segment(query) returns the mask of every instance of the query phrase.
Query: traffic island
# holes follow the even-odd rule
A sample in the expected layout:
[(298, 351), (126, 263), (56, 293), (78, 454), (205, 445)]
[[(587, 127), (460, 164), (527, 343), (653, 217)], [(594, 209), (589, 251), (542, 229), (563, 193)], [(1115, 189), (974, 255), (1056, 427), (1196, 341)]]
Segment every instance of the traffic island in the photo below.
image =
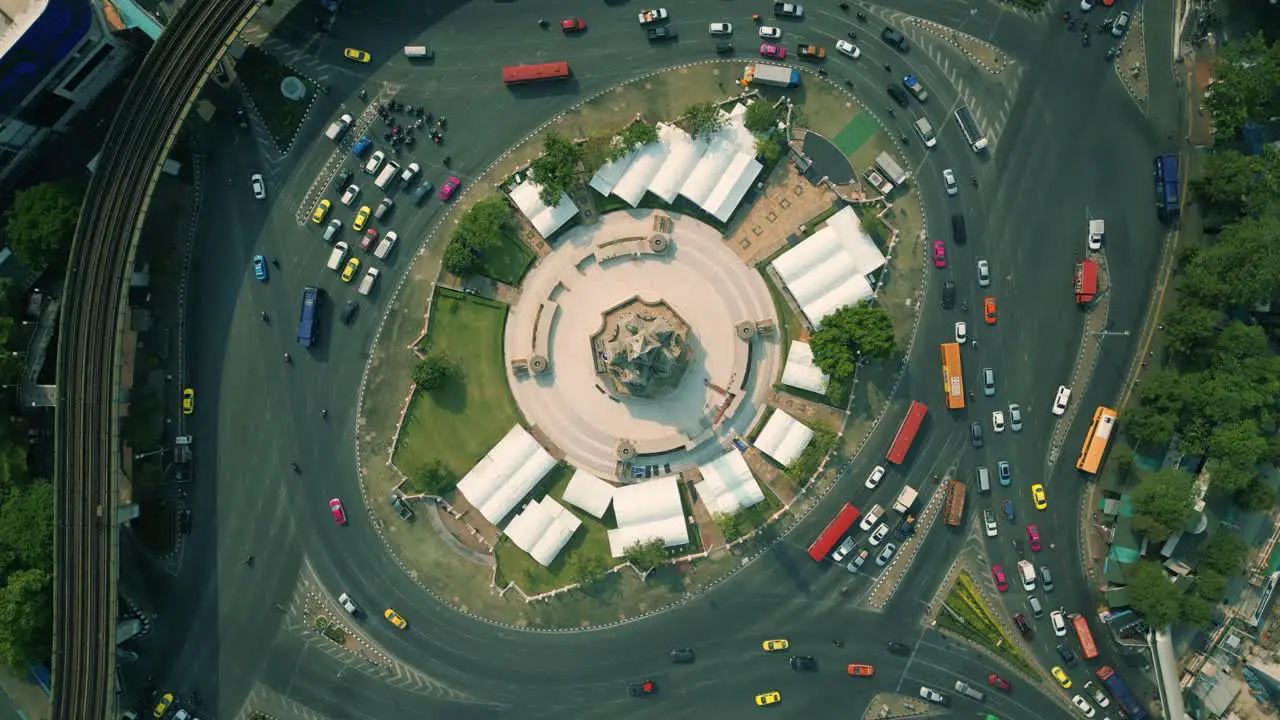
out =
[(912, 718), (925, 717), (947, 713), (947, 710), (931, 704), (918, 698), (894, 693), (881, 693), (872, 697), (868, 704), (867, 709), (862, 716), (863, 720), (895, 720), (901, 718)]
[(309, 111), (321, 89), (320, 85), (308, 77), (278, 60), (258, 46), (244, 43), (240, 55), (234, 60), (234, 72), (278, 151), (285, 154), (289, 151)]
[(983, 648), (1016, 669), (1034, 678), (1038, 673), (996, 619), (995, 612), (988, 606), (974, 581), (967, 571), (961, 570), (955, 577), (954, 583), (945, 597), (934, 620), (936, 626)]
[(1146, 68), (1146, 61), (1143, 6), (1139, 5), (1132, 13), (1129, 29), (1125, 33), (1123, 38), (1115, 39), (1108, 31), (1102, 35), (1103, 39), (1116, 41), (1112, 47), (1117, 47), (1117, 53), (1114, 59), (1115, 72), (1120, 81), (1143, 112), (1148, 110), (1149, 89)]

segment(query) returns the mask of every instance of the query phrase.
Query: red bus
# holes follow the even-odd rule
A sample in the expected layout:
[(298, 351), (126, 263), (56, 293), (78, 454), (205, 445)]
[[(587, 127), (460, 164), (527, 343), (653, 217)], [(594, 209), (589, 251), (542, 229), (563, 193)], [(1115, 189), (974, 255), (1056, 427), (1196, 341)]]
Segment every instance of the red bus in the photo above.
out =
[(928, 409), (924, 404), (917, 401), (913, 401), (894, 438), (890, 449), (886, 457), (889, 462), (896, 464), (902, 464), (922, 423), (927, 415)]
[(562, 61), (529, 65), (506, 66), (502, 70), (502, 78), (504, 83), (509, 85), (547, 80), (568, 78), (570, 74), (569, 63)]
[(1072, 617), (1072, 623), (1083, 653), (1084, 659), (1091, 660), (1098, 656), (1098, 652), (1087, 623), (1086, 617), (1081, 614), (1077, 614)]
[(1095, 260), (1082, 260), (1076, 265), (1074, 283), (1075, 300), (1077, 304), (1086, 304), (1093, 301), (1097, 294), (1097, 274), (1098, 266)]
[(857, 519), (860, 514), (859, 510), (849, 503), (845, 503), (841, 510), (818, 536), (808, 550), (810, 557), (816, 562), (821, 562)]

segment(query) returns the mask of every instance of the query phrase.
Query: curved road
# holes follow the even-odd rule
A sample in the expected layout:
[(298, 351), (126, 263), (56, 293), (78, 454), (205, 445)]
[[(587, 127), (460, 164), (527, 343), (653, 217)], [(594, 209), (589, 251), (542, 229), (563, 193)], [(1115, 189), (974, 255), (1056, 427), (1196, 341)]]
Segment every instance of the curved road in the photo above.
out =
[[(884, 423), (839, 489), (790, 536), (744, 571), (703, 598), (664, 615), (605, 631), (569, 634), (521, 633), (476, 622), (432, 601), (383, 555), (384, 548), (351, 499), (352, 526), (337, 534), (322, 506), (330, 496), (358, 497), (351, 440), (355, 395), (379, 313), (363, 312), (351, 329), (325, 318), (319, 350), (286, 366), (278, 358), (295, 347), (292, 325), (300, 289), (309, 283), (337, 291), (336, 278), (321, 268), (328, 251), (315, 232), (297, 228), (293, 213), (332, 149), (323, 140), (283, 161), (265, 161), (257, 143), (229, 127), (210, 166), (192, 284), (192, 384), (202, 400), (192, 426), (197, 442), (196, 527), (160, 615), (185, 620), (169, 626), (171, 654), (155, 653), (164, 690), (200, 690), (210, 715), (229, 718), (246, 706), (330, 717), (494, 717), (512, 710), (528, 717), (738, 717), (759, 691), (780, 690), (785, 717), (817, 716), (835, 706), (862, 708), (874, 692), (930, 685), (947, 690), (958, 677), (983, 686), (992, 662), (921, 627), (922, 612), (954, 556), (953, 539), (939, 524), (885, 615), (856, 611), (838, 591), (844, 572), (810, 562), (803, 549), (831, 515), (837, 498), (886, 504), (905, 476), (898, 471), (870, 498), (860, 483), (887, 444), (897, 420)], [(852, 80), (874, 110), (883, 95), (885, 61), (920, 74), (933, 97), (924, 111), (940, 131), (940, 146), (930, 154), (913, 141), (905, 153), (919, 177), (930, 228), (947, 228), (952, 211), (968, 216), (970, 243), (951, 249), (950, 267), (930, 275), (953, 278), (975, 311), (980, 301), (972, 264), (982, 256), (992, 263), (1002, 316), (995, 329), (967, 316), (981, 349), (966, 349), (966, 377), (973, 386), (980, 366), (996, 368), (1001, 392), (952, 417), (937, 409), (907, 468), (911, 478), (1010, 459), (1020, 522), (1033, 514), (1025, 488), (1044, 477), (1053, 387), (1068, 380), (1084, 319), (1069, 301), (1072, 258), (1082, 250), (1086, 210), (1108, 219), (1114, 329), (1139, 329), (1162, 232), (1151, 209), (1149, 161), (1163, 145), (1097, 56), (1077, 61), (1082, 48), (1058, 26), (979, 4), (977, 15), (952, 19), (952, 3), (904, 0), (898, 6), (982, 37), (1009, 51), (1022, 67), (991, 90), (962, 72), (954, 78), (927, 53), (929, 39), (902, 58), (877, 41), (875, 20), (860, 31), (865, 57), (856, 64), (837, 56), (826, 63), (834, 81)], [(449, 115), (453, 171), (469, 180), (520, 136), (573, 102), (650, 69), (713, 57), (705, 23), (723, 19), (735, 22), (740, 50), (753, 46), (749, 9), (717, 2), (667, 2), (682, 40), (649, 46), (636, 26), (636, 6), (566, 0), (558, 12), (586, 17), (591, 30), (574, 39), (537, 29), (533, 4), (475, 2), (432, 12), (410, 2), (376, 10), (347, 7), (330, 37), (293, 40), (287, 28), (276, 34), (307, 50), (298, 60), (333, 86), (304, 132), (316, 139), (342, 99), (374, 83), (337, 60), (344, 45), (371, 49), (379, 60), (420, 39), (437, 50), (436, 64), (411, 70), (399, 62), (368, 68), (375, 80), (401, 84), (400, 99)], [(403, 634), (375, 617), (362, 623), (366, 633), (404, 664), (391, 673), (371, 673), (334, 654), (276, 607), (290, 600), (300, 575), (314, 574), (331, 594), (347, 589), (370, 610), (395, 606), (413, 623)], [(1051, 510), (1037, 519), (1054, 551), (1060, 595), (1086, 607), (1088, 589), (1072, 551), (1080, 482), (1068, 463), (1085, 430), (1077, 420), (1049, 486)], [(940, 284), (933, 278), (900, 399), (916, 397), (939, 409), (936, 348), (963, 314), (936, 311)], [(956, 79), (994, 119), (1009, 105), (988, 161), (968, 152), (947, 114), (959, 95)], [(516, 97), (493, 81), (501, 64), (570, 59), (578, 76), (567, 85)], [(1108, 338), (1096, 377), (1081, 400), (1087, 408), (1114, 399), (1135, 338)], [(966, 425), (1008, 402), (1020, 402), (1028, 416), (1024, 433), (994, 436), (976, 453), (968, 447)], [(1018, 681), (1013, 695), (990, 695), (986, 708), (1002, 717), (1069, 717), (1046, 696)], [(784, 23), (787, 44), (842, 36), (850, 24), (833, 5), (812, 8), (804, 23)], [(795, 652), (817, 656), (822, 671), (804, 675), (759, 652), (760, 640), (788, 636)], [(402, 202), (394, 225), (406, 239), (427, 231), (442, 209), (434, 199), (420, 212)], [(982, 182), (948, 199), (935, 179), (945, 165)], [(257, 251), (282, 260), (270, 283), (258, 284), (244, 269)], [(643, 702), (624, 697), (624, 680), (657, 679), (659, 696)], [(247, 190), (247, 175), (266, 169), (273, 202), (253, 204)], [(844, 662), (874, 662), (878, 676), (862, 683), (843, 674)], [(680, 645), (698, 649), (698, 663), (672, 667), (664, 653)], [(402, 247), (393, 256), (383, 290), (393, 287), (411, 254)], [(444, 176), (433, 147), (417, 153), (429, 179)], [(912, 657), (894, 657), (882, 649), (890, 638), (914, 645)], [(971, 717), (980, 707), (953, 696), (953, 713)], [(970, 516), (1000, 497), (970, 496)], [(1053, 646), (1039, 641), (1036, 651), (1050, 660)], [(257, 320), (260, 309), (273, 314), (270, 326)], [(250, 552), (259, 559), (252, 569), (240, 562)], [(306, 24), (309, 8), (290, 11)]]

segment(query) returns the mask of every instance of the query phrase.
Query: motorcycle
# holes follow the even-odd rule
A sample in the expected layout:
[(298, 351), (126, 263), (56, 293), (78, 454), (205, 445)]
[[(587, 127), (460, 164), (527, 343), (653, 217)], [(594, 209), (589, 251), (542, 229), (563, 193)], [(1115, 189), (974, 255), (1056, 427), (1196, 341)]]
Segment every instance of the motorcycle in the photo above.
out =
[(846, 33), (850, 39), (857, 39), (856, 31), (850, 30)]
[(1085, 34), (1086, 35), (1082, 35), (1081, 40), (1082, 46), (1087, 47), (1090, 43), (1089, 35)]
[(819, 68), (817, 72), (818, 75), (824, 77), (828, 75), (827, 69), (826, 71), (825, 68)]
[(1108, 49), (1105, 55), (1105, 60), (1110, 61), (1114, 59), (1117, 55), (1116, 48), (1113, 47)]

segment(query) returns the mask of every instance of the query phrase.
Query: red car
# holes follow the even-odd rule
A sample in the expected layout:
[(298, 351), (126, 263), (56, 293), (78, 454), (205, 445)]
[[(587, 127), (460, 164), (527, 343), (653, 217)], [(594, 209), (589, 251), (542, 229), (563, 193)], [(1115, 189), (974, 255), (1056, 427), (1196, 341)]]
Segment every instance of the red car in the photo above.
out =
[(340, 499), (334, 498), (329, 501), (329, 508), (332, 516), (336, 524), (343, 525), (347, 524), (347, 518)]
[(991, 572), (999, 592), (1005, 592), (1010, 588), (1002, 565), (996, 565), (991, 567)]
[(998, 675), (993, 673), (988, 676), (988, 682), (992, 687), (1006, 692), (1011, 690), (1011, 684), (1005, 679)]
[(944, 241), (936, 240), (933, 244), (932, 256), (935, 267), (940, 268), (945, 268), (947, 264), (946, 250)]
[(580, 18), (567, 18), (561, 21), (562, 32), (567, 33), (572, 33), (584, 31), (586, 28), (586, 24), (584, 20)]
[(782, 59), (786, 57), (786, 51), (784, 47), (770, 44), (760, 44), (759, 53), (764, 57)]
[(360, 245), (360, 249), (367, 251), (375, 244), (378, 238), (378, 231), (374, 228), (369, 228), (361, 240)]
[(1028, 525), (1025, 529), (1026, 534), (1030, 547), (1033, 552), (1037, 552), (1041, 550), (1041, 540), (1037, 525)]
[(996, 325), (997, 311), (996, 299), (993, 297), (987, 297), (984, 301), (984, 318), (987, 325)]
[(451, 177), (443, 184), (438, 192), (438, 198), (445, 201), (449, 200), (460, 184), (459, 178), (455, 177)]

